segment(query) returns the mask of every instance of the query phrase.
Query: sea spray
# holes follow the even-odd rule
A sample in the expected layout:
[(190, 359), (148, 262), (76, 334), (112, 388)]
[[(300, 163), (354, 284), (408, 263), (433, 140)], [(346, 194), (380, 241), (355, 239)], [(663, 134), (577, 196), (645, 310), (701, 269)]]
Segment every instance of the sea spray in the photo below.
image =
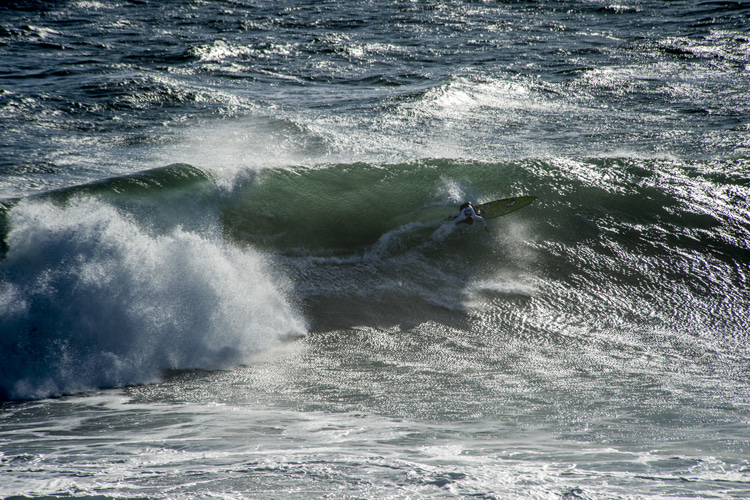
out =
[(223, 369), (241, 363), (251, 354), (290, 336), (304, 335), (306, 327), (285, 296), (283, 279), (272, 273), (263, 257), (251, 250), (228, 246), (221, 238), (177, 228), (165, 234), (154, 234), (111, 206), (93, 198), (73, 200), (65, 209), (47, 202), (22, 202), (10, 212), (9, 252), (0, 265), (0, 347), (4, 359), (0, 367), (0, 396), (13, 399), (34, 398), (83, 391), (99, 387), (117, 386), (155, 381), (165, 369)]

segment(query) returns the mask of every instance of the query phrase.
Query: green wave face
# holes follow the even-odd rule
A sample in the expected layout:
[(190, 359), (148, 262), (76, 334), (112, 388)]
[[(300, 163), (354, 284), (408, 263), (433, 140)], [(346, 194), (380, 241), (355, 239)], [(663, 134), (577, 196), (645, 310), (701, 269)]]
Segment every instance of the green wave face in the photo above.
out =
[[(191, 165), (178, 164), (46, 193), (22, 201), (49, 202), (63, 206), (76, 199), (96, 198), (130, 215), (134, 221), (159, 233), (179, 226), (186, 229), (219, 230), (228, 242), (242, 246), (253, 246), (273, 252), (332, 255), (363, 252), (387, 235), (409, 228), (411, 232), (432, 231), (465, 200), (477, 204), (510, 197), (537, 196), (528, 208), (490, 223), (490, 230), (501, 235), (513, 224), (528, 224), (527, 238), (541, 246), (558, 245), (571, 249), (617, 241), (642, 254), (672, 254), (672, 249), (684, 248), (744, 260), (748, 213), (734, 193), (744, 180), (743, 170), (724, 168), (721, 173), (710, 165), (681, 163), (668, 160), (616, 159), (526, 160), (511, 162), (474, 162), (438, 159), (399, 164), (338, 164), (253, 171), (226, 186), (218, 184), (210, 173)], [(2, 200), (0, 207), (3, 252), (7, 252), (7, 235), (11, 230), (8, 215), (20, 200)]]
[(385, 166), (358, 164), (262, 171), (245, 182), (222, 208), (222, 220), (225, 233), (233, 241), (274, 247), (278, 249), (303, 248), (308, 251), (345, 252), (372, 245), (385, 234), (412, 222), (431, 227), (456, 210), (462, 201), (486, 201), (528, 189), (530, 184), (519, 164), (492, 164), (453, 162), (446, 159)]

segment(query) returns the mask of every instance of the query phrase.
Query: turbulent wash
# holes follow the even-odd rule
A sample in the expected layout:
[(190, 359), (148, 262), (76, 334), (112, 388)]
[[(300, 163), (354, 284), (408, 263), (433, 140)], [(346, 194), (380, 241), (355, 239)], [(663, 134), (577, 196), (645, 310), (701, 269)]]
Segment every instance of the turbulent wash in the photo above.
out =
[[(750, 247), (750, 43), (747, 6), (730, 2), (434, 2), (20, 2), (0, 7), (0, 394), (0, 497), (438, 498), (745, 498), (750, 495), (748, 350)], [(489, 222), (490, 229), (437, 223), (448, 207), (527, 195), (538, 197), (528, 208)]]

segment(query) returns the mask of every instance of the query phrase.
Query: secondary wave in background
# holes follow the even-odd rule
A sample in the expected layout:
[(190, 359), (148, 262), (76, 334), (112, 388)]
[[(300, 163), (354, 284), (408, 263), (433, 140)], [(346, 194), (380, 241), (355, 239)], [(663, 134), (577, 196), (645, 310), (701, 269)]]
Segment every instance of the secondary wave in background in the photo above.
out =
[[(77, 2), (9, 5), (0, 12), (0, 53), (5, 64), (0, 95), (0, 130), (3, 135), (0, 188), (8, 196), (79, 184), (179, 161), (205, 164), (219, 159), (241, 164), (285, 164), (372, 161), (397, 163), (417, 158), (448, 157), (494, 160), (546, 156), (653, 156), (703, 159), (748, 154), (747, 5), (729, 2), (641, 2), (614, 6), (603, 2), (568, 2), (562, 10), (557, 2), (470, 4), (435, 1), (423, 3), (286, 2), (246, 5), (205, 2), (197, 6), (169, 1), (152, 4)], [(214, 141), (232, 134), (250, 143), (233, 158)], [(254, 134), (263, 127), (269, 134)]]

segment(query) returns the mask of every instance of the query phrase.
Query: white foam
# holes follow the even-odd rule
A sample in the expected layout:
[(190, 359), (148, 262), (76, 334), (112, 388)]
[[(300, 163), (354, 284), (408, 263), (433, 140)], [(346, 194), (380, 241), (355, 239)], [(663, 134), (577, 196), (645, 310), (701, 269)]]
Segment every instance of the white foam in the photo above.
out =
[(155, 234), (101, 201), (79, 200), (63, 210), (48, 203), (22, 203), (11, 212), (10, 251), (0, 267), (0, 325), (3, 331), (2, 350), (7, 357), (0, 372), (0, 387), (16, 398), (36, 398), (97, 388), (155, 381), (164, 369), (224, 369), (245, 361), (252, 354), (287, 337), (305, 335), (305, 326), (284, 295), (285, 280), (271, 273), (263, 257), (251, 251), (233, 248), (215, 236), (186, 231), (178, 227), (167, 234)]

